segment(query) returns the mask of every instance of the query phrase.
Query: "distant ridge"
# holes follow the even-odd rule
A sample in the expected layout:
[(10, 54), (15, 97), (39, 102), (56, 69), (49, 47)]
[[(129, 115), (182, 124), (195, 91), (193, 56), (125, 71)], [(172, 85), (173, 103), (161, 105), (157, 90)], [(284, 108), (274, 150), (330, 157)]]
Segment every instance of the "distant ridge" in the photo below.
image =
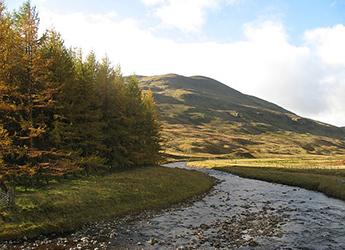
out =
[(155, 76), (138, 76), (140, 86), (144, 89), (149, 89), (153, 91), (157, 102), (164, 129), (164, 134), (167, 139), (167, 152), (176, 155), (186, 155), (198, 157), (209, 157), (213, 156), (222, 157), (234, 157), (244, 155), (258, 157), (265, 155), (286, 154), (333, 154), (345, 152), (345, 129), (309, 119), (299, 116), (275, 104), (256, 97), (244, 94), (214, 79), (203, 76), (195, 76), (187, 77), (175, 74), (167, 74)]

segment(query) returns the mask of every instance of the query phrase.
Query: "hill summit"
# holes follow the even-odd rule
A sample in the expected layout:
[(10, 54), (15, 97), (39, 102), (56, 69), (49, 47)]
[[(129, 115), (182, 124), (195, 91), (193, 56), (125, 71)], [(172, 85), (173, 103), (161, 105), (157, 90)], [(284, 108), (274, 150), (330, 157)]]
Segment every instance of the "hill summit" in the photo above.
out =
[(153, 91), (163, 125), (163, 134), (166, 139), (166, 153), (173, 156), (234, 158), (239, 157), (258, 157), (278, 155), (321, 154), (340, 154), (345, 152), (345, 133), (344, 129), (317, 121), (301, 117), (273, 103), (240, 92), (216, 80), (202, 76), (187, 77), (173, 74), (156, 76), (138, 76), (141, 88)]

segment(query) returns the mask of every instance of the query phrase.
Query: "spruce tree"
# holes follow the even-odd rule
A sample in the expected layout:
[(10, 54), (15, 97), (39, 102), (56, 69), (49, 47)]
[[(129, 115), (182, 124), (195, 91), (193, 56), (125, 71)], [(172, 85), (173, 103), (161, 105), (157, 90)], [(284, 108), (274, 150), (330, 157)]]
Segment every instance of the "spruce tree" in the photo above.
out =
[(145, 156), (144, 162), (149, 165), (156, 165), (161, 161), (160, 148), (161, 139), (160, 130), (161, 130), (155, 103), (152, 91), (147, 91), (143, 93), (142, 99), (144, 106), (144, 115), (145, 115), (143, 127), (143, 132), (145, 137), (145, 152), (146, 158)]
[(159, 126), (152, 93), (148, 92), (143, 94), (135, 77), (123, 78), (119, 68), (112, 67), (109, 59), (105, 58), (98, 62), (94, 53), (90, 53), (84, 60), (81, 51), (67, 49), (60, 35), (53, 30), (47, 31), (40, 36), (38, 32), (39, 20), (37, 12), (30, 2), (25, 2), (20, 9), (12, 14), (7, 13), (4, 4), (0, 1), (0, 187), (8, 190), (16, 184), (26, 185), (41, 184), (43, 179), (48, 183), (50, 176), (61, 176), (71, 172), (78, 171), (82, 168), (88, 172), (92, 168), (97, 168), (106, 164), (112, 167), (118, 167), (156, 164), (159, 160)]
[(21, 123), (22, 131), (22, 138), (23, 142), (29, 149), (29, 153), (34, 157), (34, 140), (40, 137), (45, 132), (45, 125), (35, 123), (35, 117), (40, 111), (36, 112), (35, 106), (40, 98), (40, 91), (42, 90), (42, 86), (37, 82), (35, 80), (33, 76), (33, 69), (36, 58), (40, 40), (38, 33), (39, 20), (37, 10), (31, 5), (30, 1), (26, 1), (19, 10), (20, 11), (14, 13), (14, 19), (15, 29), (19, 36), (18, 46), (21, 52), (21, 59), (17, 62), (20, 68), (20, 73), (21, 80), (18, 87), (21, 94), (21, 99), (22, 119)]
[(118, 140), (116, 128), (118, 123), (117, 119), (119, 115), (119, 107), (116, 103), (118, 92), (115, 85), (118, 78), (117, 72), (111, 67), (109, 59), (105, 57), (98, 66), (96, 77), (96, 89), (100, 103), (101, 119), (103, 123), (103, 142), (104, 146), (102, 154), (107, 160), (108, 164), (112, 165), (116, 164), (113, 160), (113, 156), (117, 154), (116, 152), (116, 144)]
[(89, 166), (94, 167), (102, 166), (104, 164), (104, 160), (101, 156), (104, 150), (102, 129), (104, 125), (101, 116), (100, 106), (101, 104), (96, 91), (96, 84), (97, 62), (93, 53), (89, 54), (84, 62), (81, 52), (73, 53), (74, 75), (75, 73), (74, 80), (69, 83), (64, 89), (63, 100), (64, 112), (66, 120), (62, 127), (63, 133), (63, 142), (69, 150), (71, 150), (80, 156), (81, 165), (89, 171)]
[(17, 46), (17, 42), (19, 41), (19, 36), (12, 28), (13, 22), (11, 16), (6, 12), (4, 4), (0, 1), (0, 187), (3, 191), (7, 191), (10, 189), (6, 180), (12, 180), (16, 177), (18, 169), (17, 165), (22, 163), (20, 152), (14, 144), (18, 142), (17, 133), (20, 129), (20, 116), (17, 114), (21, 111), (18, 105), (20, 102), (21, 96), (18, 90), (18, 85), (21, 78), (20, 78), (17, 61), (20, 59), (20, 51)]
[(48, 125), (46, 141), (51, 146), (59, 148), (61, 144), (59, 127), (58, 123), (64, 121), (63, 98), (64, 92), (67, 87), (66, 86), (72, 82), (74, 78), (73, 63), (69, 52), (64, 45), (63, 41), (58, 33), (52, 30), (46, 33), (46, 37), (40, 47), (38, 55), (41, 60), (37, 60), (42, 64), (36, 64), (34, 70), (35, 79), (42, 84), (44, 84), (44, 98), (42, 103), (45, 108), (45, 115), (42, 117)]
[(144, 119), (144, 106), (142, 102), (142, 93), (140, 87), (139, 89), (138, 81), (135, 76), (131, 76), (127, 81), (126, 86), (126, 95), (127, 99), (125, 104), (126, 112), (125, 126), (127, 127), (127, 138), (126, 142), (127, 150), (127, 155), (130, 165), (141, 165), (143, 160), (145, 157), (145, 138), (143, 134)]

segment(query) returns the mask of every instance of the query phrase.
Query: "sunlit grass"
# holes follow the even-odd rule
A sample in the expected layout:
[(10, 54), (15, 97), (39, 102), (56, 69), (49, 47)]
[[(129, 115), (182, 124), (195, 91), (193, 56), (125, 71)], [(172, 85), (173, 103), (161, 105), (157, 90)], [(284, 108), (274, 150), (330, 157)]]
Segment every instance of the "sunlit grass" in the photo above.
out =
[(243, 177), (300, 187), (321, 192), (329, 196), (345, 200), (345, 156), (305, 156), (301, 157), (284, 157), (278, 158), (256, 159), (219, 160), (215, 160), (197, 161), (188, 163), (189, 166), (199, 167), (212, 168), (233, 174)]
[(338, 156), (323, 156), (319, 155), (317, 156), (307, 155), (302, 156), (294, 157), (289, 156), (273, 158), (246, 159), (229, 159), (211, 160), (195, 161), (188, 164), (198, 167), (203, 167), (210, 168), (232, 166), (260, 167), (265, 168), (269, 167), (280, 168), (296, 168), (309, 169), (307, 168), (316, 169), (345, 169), (345, 156), (340, 155)]
[(160, 167), (149, 167), (125, 171), (102, 176), (93, 176), (72, 180), (67, 180), (40, 189), (18, 190), (17, 201), (17, 207), (14, 211), (3, 210), (0, 214), (0, 239), (26, 236), (30, 237), (53, 232), (63, 232), (73, 230), (86, 223), (90, 223), (101, 219), (105, 219), (123, 215), (137, 213), (145, 209), (160, 209), (175, 203), (183, 201), (195, 195), (207, 191), (213, 184), (213, 180), (209, 177), (198, 172), (179, 169), (172, 169)]
[(165, 124), (163, 126), (163, 135), (165, 139), (164, 148), (172, 156), (199, 159), (231, 159), (246, 158), (246, 154), (250, 155), (254, 158), (262, 158), (299, 157), (304, 158), (308, 156), (314, 157), (323, 156), (331, 156), (344, 155), (345, 149), (344, 142), (338, 139), (333, 138), (293, 132), (279, 131), (273, 132), (269, 131), (258, 134), (251, 134), (242, 129), (239, 124), (212, 124), (214, 123), (196, 125), (182, 124)]

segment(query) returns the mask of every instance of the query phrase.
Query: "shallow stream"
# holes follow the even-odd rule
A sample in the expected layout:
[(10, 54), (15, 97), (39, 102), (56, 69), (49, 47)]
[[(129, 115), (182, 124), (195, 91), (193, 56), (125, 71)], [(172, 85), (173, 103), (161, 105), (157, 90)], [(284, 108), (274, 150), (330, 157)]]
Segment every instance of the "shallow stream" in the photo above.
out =
[[(26, 248), (57, 249), (152, 249), (231, 249), (235, 248), (250, 249), (345, 249), (345, 202), (327, 197), (320, 193), (305, 190), (299, 188), (242, 178), (226, 173), (210, 169), (199, 169), (216, 178), (220, 181), (207, 196), (191, 204), (165, 210), (157, 214), (145, 213), (135, 218), (129, 217), (115, 221), (99, 223), (82, 229), (73, 234), (64, 237), (38, 240), (34, 242), (27, 242), (18, 247)], [(186, 168), (186, 163), (173, 163), (165, 166)]]

